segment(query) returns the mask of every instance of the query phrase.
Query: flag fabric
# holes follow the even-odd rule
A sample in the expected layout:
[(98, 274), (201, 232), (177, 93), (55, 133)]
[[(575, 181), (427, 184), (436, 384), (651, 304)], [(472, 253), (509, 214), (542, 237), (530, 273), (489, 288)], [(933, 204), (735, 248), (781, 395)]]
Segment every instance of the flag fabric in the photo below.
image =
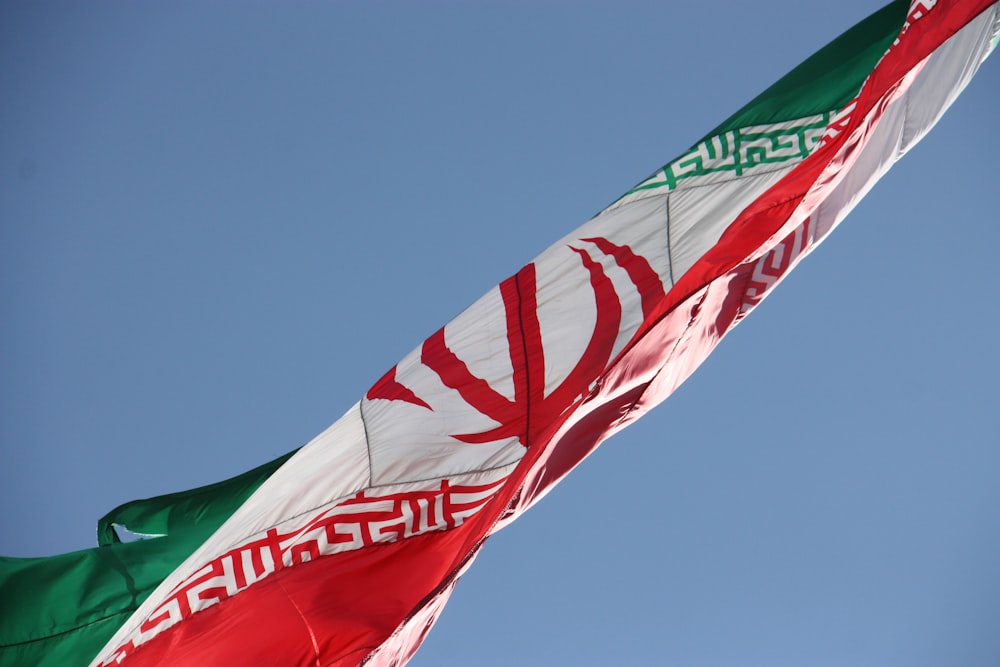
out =
[(0, 559), (0, 665), (201, 665), (205, 664), (400, 665), (414, 653), (485, 540), (536, 502), (600, 443), (666, 398), (799, 261), (820, 243), (886, 171), (934, 125), (999, 41), (1000, 4), (983, 0), (901, 0), (885, 7), (819, 51), (687, 150), (502, 282), (386, 372), (345, 415), (303, 448), (238, 477), (196, 490), (125, 504), (99, 521), (99, 547), (48, 559)]

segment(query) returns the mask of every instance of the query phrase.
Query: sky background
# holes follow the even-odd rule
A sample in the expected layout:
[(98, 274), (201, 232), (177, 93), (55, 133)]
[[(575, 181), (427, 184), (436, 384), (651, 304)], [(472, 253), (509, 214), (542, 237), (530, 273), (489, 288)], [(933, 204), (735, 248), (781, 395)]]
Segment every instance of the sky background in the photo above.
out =
[[(96, 519), (120, 503), (222, 480), (299, 447), (339, 417), (397, 360), (475, 299), (696, 140), (809, 54), (880, 6), (879, 2), (722, 2), (299, 2), (0, 2), (0, 554), (47, 555), (94, 546)], [(411, 666), (482, 665), (997, 665), (1000, 661), (1000, 439), (997, 269), (1000, 66), (995, 55), (938, 126), (664, 405), (606, 444), (529, 513), (487, 543)]]

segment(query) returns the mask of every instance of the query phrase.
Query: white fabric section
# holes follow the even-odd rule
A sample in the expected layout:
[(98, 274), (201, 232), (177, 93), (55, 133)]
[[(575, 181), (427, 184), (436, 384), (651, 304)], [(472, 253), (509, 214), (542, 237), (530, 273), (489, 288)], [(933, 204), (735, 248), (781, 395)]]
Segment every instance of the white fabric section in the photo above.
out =
[(906, 123), (900, 142), (899, 155), (903, 155), (927, 133), (968, 84), (991, 49), (990, 44), (996, 29), (998, 6), (994, 5), (966, 26), (944, 45), (932, 54), (916, 82), (911, 87), (907, 95)]
[(447, 325), (445, 329), (446, 344), (462, 359), (473, 375), (488, 379), (492, 388), (512, 400), (514, 396), (513, 367), (510, 358), (507, 337), (505, 311), (499, 288), (495, 287)]
[(1000, 2), (971, 22), (927, 58), (906, 93), (888, 107), (866, 143), (857, 161), (834, 190), (820, 205), (813, 214), (816, 241), (810, 249), (814, 248), (843, 220), (891, 166), (926, 135), (971, 80), (979, 66), (989, 53), (991, 41), (1000, 27)]
[[(1000, 44), (1000, 20), (994, 19), (993, 34), (986, 52), (984, 55), (983, 60), (985, 60)], [(997, 12), (996, 6), (993, 7), (994, 11)]]
[(674, 191), (669, 196), (669, 237), (673, 278), (675, 282), (709, 249), (716, 244), (722, 234), (743, 210), (769, 188), (779, 181), (793, 169), (794, 165), (780, 169), (704, 187)]
[(401, 401), (365, 400), (364, 406), (372, 458), (372, 484), (378, 486), (402, 482), (441, 478), (504, 466), (521, 458), (525, 449), (515, 437), (479, 444), (469, 444), (451, 436), (488, 432), (499, 424), (470, 407), (458, 393), (444, 386), (433, 372), (421, 365), (416, 365), (412, 374), (405, 375), (406, 381), (419, 377), (418, 386), (437, 382), (439, 386), (434, 395), (425, 395), (433, 410)]
[[(372, 485), (380, 485), (444, 477), (503, 466), (520, 459), (525, 450), (515, 437), (482, 444), (468, 444), (451, 436), (487, 432), (500, 424), (470, 406), (460, 393), (446, 386), (437, 374), (421, 362), (421, 348), (417, 347), (397, 365), (396, 379), (431, 408), (399, 400), (362, 400), (362, 407), (371, 453)], [(445, 329), (445, 343), (476, 377), (480, 377), (507, 400), (512, 401), (514, 392), (505, 311), (498, 287), (493, 289), (449, 323)]]
[(613, 354), (617, 353), (628, 341), (642, 322), (641, 297), (635, 286), (613, 257), (605, 254), (593, 243), (582, 239), (603, 238), (618, 246), (627, 246), (635, 253), (644, 257), (661, 279), (665, 290), (671, 286), (666, 231), (666, 195), (662, 194), (602, 213), (548, 249), (535, 260), (538, 286), (538, 313), (545, 355), (545, 395), (549, 395), (566, 377), (581, 358), (593, 334), (597, 316), (594, 290), (581, 256), (571, 248), (585, 251), (592, 261), (602, 264), (603, 272), (613, 283), (622, 307), (622, 319), (616, 335)]
[(651, 266), (661, 277), (666, 290), (674, 284), (670, 279), (670, 262), (667, 244), (666, 223), (666, 192), (661, 191), (630, 204), (610, 207), (562, 238), (534, 259), (536, 266), (548, 267), (550, 254), (570, 246), (583, 247), (582, 238), (604, 238), (618, 245), (627, 245), (647, 259)]
[(327, 503), (332, 498), (339, 498), (353, 494), (369, 485), (368, 453), (359, 404), (355, 404), (338, 420), (306, 445), (268, 479), (198, 551), (210, 551), (212, 546), (221, 549), (244, 538), (279, 523), (283, 518), (297, 515)]
[[(538, 316), (545, 354), (545, 395), (549, 395), (561, 383), (583, 354), (594, 333), (597, 317), (595, 294), (589, 282), (588, 273), (583, 265), (582, 258), (568, 246), (550, 248), (535, 266), (538, 273)], [(572, 247), (584, 250), (593, 261), (600, 261), (602, 253), (593, 251), (592, 244), (574, 241)]]

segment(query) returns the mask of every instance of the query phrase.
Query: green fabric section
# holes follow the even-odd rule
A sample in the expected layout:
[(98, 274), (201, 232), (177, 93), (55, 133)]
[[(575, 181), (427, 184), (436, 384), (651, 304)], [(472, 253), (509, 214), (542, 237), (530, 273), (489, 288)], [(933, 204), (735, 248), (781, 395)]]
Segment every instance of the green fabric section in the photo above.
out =
[(706, 135), (701, 141), (724, 132), (748, 126), (780, 122), (841, 109), (856, 95), (868, 75), (897, 36), (908, 12), (909, 0), (896, 0), (857, 24), (814, 54)]
[(268, 477), (295, 452), (291, 452), (277, 459), (231, 479), (183, 492), (129, 502), (116, 508), (100, 519), (98, 523), (98, 542), (100, 547), (121, 542), (112, 524), (123, 525), (133, 532), (156, 535), (161, 534), (170, 535), (192, 524), (205, 522), (219, 525)]
[[(291, 453), (229, 480), (183, 492), (124, 504), (100, 520), (100, 547), (50, 557), (38, 558), (0, 558), (0, 667), (64, 667), (85, 666), (157, 585), (200, 545), (271, 475), (295, 452)], [(166, 533), (165, 537), (121, 543), (110, 524), (121, 523), (137, 533)]]
[(26, 666), (87, 665), (116, 630), (149, 594), (211, 531), (192, 530), (183, 535), (90, 549), (47, 558), (0, 558), (0, 615), (4, 619), (0, 633), (0, 667)]
[[(692, 146), (689, 150), (648, 177), (620, 197), (620, 201), (639, 191), (666, 188), (673, 191), (684, 180), (727, 171), (738, 175), (764, 164), (786, 162), (807, 157), (817, 138), (815, 129), (824, 130), (834, 114), (847, 105), (859, 91), (865, 80), (898, 34), (909, 10), (908, 0), (896, 0), (838, 37), (783, 77)], [(793, 123), (779, 130), (759, 131), (759, 126)], [(762, 148), (761, 138), (772, 138), (773, 154)], [(744, 141), (757, 142), (756, 146), (743, 152), (741, 145)], [(784, 149), (793, 144), (801, 149), (798, 154)]]

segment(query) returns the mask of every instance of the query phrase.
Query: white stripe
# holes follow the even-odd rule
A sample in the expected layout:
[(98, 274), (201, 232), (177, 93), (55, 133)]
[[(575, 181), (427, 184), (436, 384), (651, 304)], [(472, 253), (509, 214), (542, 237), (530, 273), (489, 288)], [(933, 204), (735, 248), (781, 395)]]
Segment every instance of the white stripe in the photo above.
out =
[(905, 94), (888, 107), (853, 167), (814, 213), (816, 243), (812, 247), (816, 247), (850, 212), (892, 165), (923, 138), (967, 85), (990, 50), (990, 41), (1000, 26), (1000, 3), (994, 5), (966, 26), (927, 58)]

